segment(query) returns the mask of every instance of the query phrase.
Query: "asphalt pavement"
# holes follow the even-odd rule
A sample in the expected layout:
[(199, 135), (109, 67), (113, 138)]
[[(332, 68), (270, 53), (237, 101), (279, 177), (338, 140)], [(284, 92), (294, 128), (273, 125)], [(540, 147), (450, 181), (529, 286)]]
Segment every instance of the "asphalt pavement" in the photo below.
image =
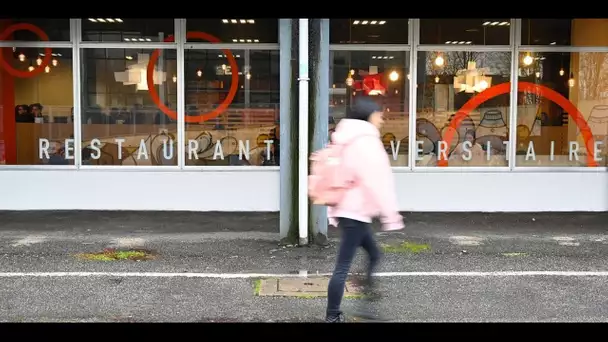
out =
[[(340, 232), (331, 228), (329, 246), (294, 247), (278, 245), (278, 214), (270, 213), (9, 212), (0, 212), (0, 321), (121, 322), (231, 322), (235, 321), (288, 322), (321, 321), (327, 299), (258, 297), (254, 292), (255, 274), (294, 275), (305, 270), (309, 276), (332, 273)], [(606, 213), (481, 214), (477, 213), (405, 213), (407, 227), (403, 232), (376, 233), (378, 242), (394, 249), (385, 253), (378, 271), (383, 297), (379, 304), (385, 315), (395, 321), (568, 321), (608, 322), (608, 234)], [(151, 253), (152, 260), (95, 261), (79, 258), (78, 254), (99, 252), (108, 249), (142, 249)], [(361, 250), (351, 270), (362, 271), (365, 266), (365, 255)], [(345, 309), (351, 309), (359, 299), (344, 300)]]

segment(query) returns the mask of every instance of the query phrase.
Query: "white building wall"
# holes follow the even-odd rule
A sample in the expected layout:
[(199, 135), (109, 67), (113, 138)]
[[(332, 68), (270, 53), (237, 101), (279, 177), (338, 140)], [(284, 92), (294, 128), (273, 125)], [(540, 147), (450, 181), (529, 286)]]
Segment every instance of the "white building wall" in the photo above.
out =
[[(173, 210), (196, 211), (279, 211), (279, 170), (272, 170), (198, 171), (162, 171), (82, 170), (78, 171), (62, 170), (7, 170), (0, 172), (0, 188), (3, 194), (0, 198), (0, 210)], [(397, 172), (395, 177), (401, 211), (480, 211), (484, 212), (591, 211), (608, 211), (608, 175), (604, 172), (474, 172), (469, 173)]]

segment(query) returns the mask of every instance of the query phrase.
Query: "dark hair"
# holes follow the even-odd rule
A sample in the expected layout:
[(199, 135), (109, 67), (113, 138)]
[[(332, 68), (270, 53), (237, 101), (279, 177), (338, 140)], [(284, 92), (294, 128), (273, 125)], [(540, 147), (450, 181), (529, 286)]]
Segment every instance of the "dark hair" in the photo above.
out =
[(18, 111), (21, 109), (25, 110), (27, 113), (29, 110), (29, 109), (28, 105), (17, 105), (15, 108), (15, 113), (18, 114)]
[(29, 106), (31, 110), (32, 109), (37, 108), (42, 111), (43, 110), (43, 106), (39, 103), (36, 103), (32, 104)]
[(356, 98), (354, 105), (350, 109), (347, 114), (347, 118), (352, 119), (356, 119), (360, 120), (367, 121), (372, 113), (377, 112), (381, 112), (382, 108), (375, 102), (371, 98), (367, 97)]
[(468, 135), (470, 135), (474, 138), (472, 139), (476, 139), (476, 135), (474, 130), (469, 129), (468, 130), (467, 129), (465, 133), (465, 137)]

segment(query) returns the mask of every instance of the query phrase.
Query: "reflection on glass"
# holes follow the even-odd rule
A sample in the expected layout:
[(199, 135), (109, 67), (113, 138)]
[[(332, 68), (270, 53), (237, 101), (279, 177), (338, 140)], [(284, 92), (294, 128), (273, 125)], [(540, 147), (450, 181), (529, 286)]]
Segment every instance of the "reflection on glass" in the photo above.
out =
[[(510, 73), (511, 53), (505, 52), (448, 51), (450, 52), (418, 52), (418, 69), (416, 136), (417, 166), (436, 166), (440, 165), (457, 166), (507, 166), (507, 152), (509, 119), (509, 89), (501, 90), (502, 86), (510, 81)], [(436, 62), (440, 57), (441, 63)]]
[[(201, 19), (195, 19), (191, 18), (186, 20), (187, 32), (203, 33), (206, 36), (212, 36), (220, 42), (227, 43), (240, 43), (247, 44), (270, 43), (278, 43), (278, 27), (279, 19), (273, 18), (247, 18), (243, 19), (227, 18)], [(208, 42), (192, 36), (187, 38), (188, 42)]]
[[(526, 53), (519, 54), (521, 59), (531, 55), (534, 61), (528, 65), (521, 63), (518, 78), (519, 91), (517, 113), (517, 153), (516, 166), (606, 166), (608, 126), (608, 54), (590, 52), (576, 53), (543, 52), (530, 54)], [(586, 138), (581, 126), (585, 124), (591, 129), (591, 134)], [(577, 111), (583, 116), (577, 121)], [(567, 104), (562, 106), (559, 102)]]
[[(82, 111), (83, 165), (125, 165), (130, 166), (177, 165), (177, 120), (170, 114), (177, 109), (177, 87), (172, 75), (176, 75), (176, 54), (174, 50), (158, 50), (154, 55), (154, 50), (128, 49), (83, 49), (82, 54)], [(147, 76), (149, 63), (154, 66), (150, 83)]]
[(82, 41), (113, 42), (128, 42), (132, 43), (153, 42), (162, 42), (170, 36), (174, 34), (175, 23), (174, 19), (165, 18), (161, 19), (141, 18), (82, 18)]
[(565, 19), (538, 19), (522, 19), (521, 36), (521, 45), (576, 46), (594, 46), (603, 47), (608, 46), (608, 37), (598, 32), (608, 32), (608, 21), (604, 18), (587, 18)]
[(185, 155), (186, 165), (211, 166), (239, 166), (243, 165), (262, 166), (280, 166), (279, 103), (279, 51), (237, 50), (187, 50), (185, 57), (186, 111), (186, 138)]
[(330, 90), (329, 127), (331, 133), (338, 122), (345, 117), (350, 104), (359, 96), (372, 96), (384, 109), (385, 124), (381, 131), (381, 136), (390, 159), (392, 166), (408, 166), (409, 92), (409, 54), (405, 52), (389, 51), (331, 51), (330, 80), (331, 86)]
[(383, 18), (351, 18), (349, 19), (330, 19), (330, 44), (408, 44), (409, 19)]
[(0, 77), (2, 92), (0, 99), (0, 164), (15, 165), (73, 165), (75, 156), (73, 137), (72, 111), (73, 107), (72, 54), (71, 49), (17, 48), (1, 48), (4, 59), (11, 68), (0, 66)]
[(423, 44), (440, 45), (439, 44), (464, 46), (469, 45), (510, 45), (510, 18), (488, 18), (486, 19), (420, 19), (420, 43)]
[(36, 31), (39, 30), (47, 36), (49, 41), (71, 41), (70, 30), (70, 20), (66, 18), (62, 19), (54, 18), (8, 18), (4, 19), (0, 19), (0, 32), (1, 32), (15, 28), (15, 31), (7, 37), (1, 40), (10, 41), (36, 41), (46, 40), (39, 36)]

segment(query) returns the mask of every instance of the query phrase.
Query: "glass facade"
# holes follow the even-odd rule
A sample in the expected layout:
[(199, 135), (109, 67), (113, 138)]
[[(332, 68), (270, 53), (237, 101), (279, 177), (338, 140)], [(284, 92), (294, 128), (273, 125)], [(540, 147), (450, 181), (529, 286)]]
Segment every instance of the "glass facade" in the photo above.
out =
[[(17, 19), (0, 19), (0, 168), (134, 168), (152, 171), (169, 168), (175, 171), (211, 167), (279, 167), (279, 114), (281, 89), (279, 30), (279, 19), (132, 19), (110, 18), (59, 19)], [(403, 171), (483, 169), (506, 172), (528, 168), (549, 170), (605, 167), (608, 154), (608, 36), (608, 19), (425, 19), (353, 18), (330, 19), (329, 84), (329, 131), (345, 116), (349, 104), (359, 96), (373, 96), (386, 110), (386, 125), (380, 133), (393, 167)]]

